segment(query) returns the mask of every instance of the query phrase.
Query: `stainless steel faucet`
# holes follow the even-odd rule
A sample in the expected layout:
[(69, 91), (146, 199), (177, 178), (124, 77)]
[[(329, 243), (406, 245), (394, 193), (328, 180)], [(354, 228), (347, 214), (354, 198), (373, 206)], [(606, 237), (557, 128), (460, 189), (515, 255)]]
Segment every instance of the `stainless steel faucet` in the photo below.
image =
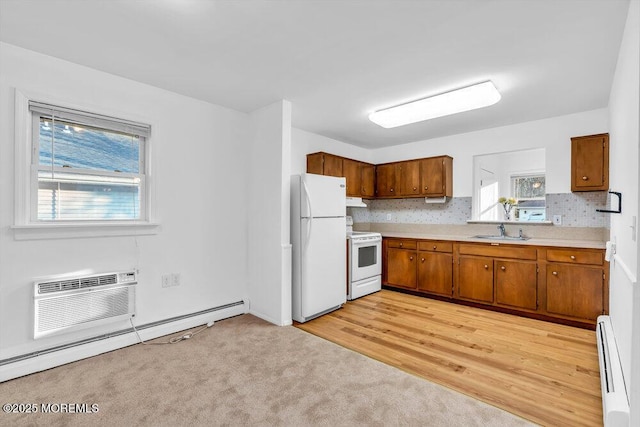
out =
[(503, 223), (497, 227), (500, 233), (500, 237), (504, 237), (506, 232), (505, 231), (505, 227)]

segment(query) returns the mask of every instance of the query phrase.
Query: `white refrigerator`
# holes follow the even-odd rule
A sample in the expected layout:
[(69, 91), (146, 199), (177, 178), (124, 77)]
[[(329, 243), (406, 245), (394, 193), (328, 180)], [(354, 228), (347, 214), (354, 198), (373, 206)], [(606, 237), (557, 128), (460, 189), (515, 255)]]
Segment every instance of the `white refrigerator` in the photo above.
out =
[(291, 176), (291, 226), (292, 260), (292, 316), (295, 321), (304, 322), (341, 307), (346, 301), (346, 178), (307, 174)]

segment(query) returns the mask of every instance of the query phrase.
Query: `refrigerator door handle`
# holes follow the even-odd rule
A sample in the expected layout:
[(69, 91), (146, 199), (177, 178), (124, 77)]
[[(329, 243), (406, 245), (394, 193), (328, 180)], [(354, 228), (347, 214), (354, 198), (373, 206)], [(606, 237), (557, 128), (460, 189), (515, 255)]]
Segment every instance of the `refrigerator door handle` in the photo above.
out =
[(306, 183), (303, 178), (302, 182), (304, 190), (306, 194), (306, 198), (305, 198), (309, 211), (309, 226), (307, 230), (307, 238), (305, 244), (305, 251), (308, 247), (311, 234), (313, 218), (312, 209), (311, 196)]

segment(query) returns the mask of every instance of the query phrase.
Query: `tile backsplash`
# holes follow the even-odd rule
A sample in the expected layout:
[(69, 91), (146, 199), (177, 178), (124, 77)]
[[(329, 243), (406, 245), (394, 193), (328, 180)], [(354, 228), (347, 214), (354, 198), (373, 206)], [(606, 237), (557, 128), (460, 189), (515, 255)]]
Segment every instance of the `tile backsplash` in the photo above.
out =
[[(471, 219), (472, 203), (472, 197), (455, 197), (442, 204), (426, 204), (423, 198), (399, 199), (383, 199), (367, 201), (368, 208), (350, 208), (348, 213), (352, 216), (355, 223), (395, 223), (418, 224), (464, 224)], [(562, 193), (546, 195), (547, 218), (552, 219), (554, 215), (562, 215), (562, 227), (582, 227), (609, 228), (610, 214), (596, 212), (596, 209), (607, 209), (609, 204), (608, 192), (586, 192), (584, 193)]]

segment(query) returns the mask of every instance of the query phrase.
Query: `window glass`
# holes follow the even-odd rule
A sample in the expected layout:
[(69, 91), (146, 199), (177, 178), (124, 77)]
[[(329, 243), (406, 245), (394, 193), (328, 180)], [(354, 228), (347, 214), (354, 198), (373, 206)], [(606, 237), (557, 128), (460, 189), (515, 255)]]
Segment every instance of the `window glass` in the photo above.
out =
[(40, 117), (39, 146), (39, 164), (45, 166), (50, 165), (62, 167), (135, 173), (139, 172), (140, 149), (138, 136), (80, 125), (58, 120), (54, 122), (51, 118)]
[(30, 109), (33, 115), (34, 144), (37, 155), (32, 161), (34, 167), (32, 172), (33, 188), (37, 188), (37, 196), (33, 198), (32, 219), (51, 222), (74, 221), (136, 221), (145, 220), (144, 192), (145, 184), (144, 146), (150, 130), (148, 126), (91, 113), (57, 107), (30, 101)]
[(545, 176), (521, 176), (519, 177), (514, 177), (514, 197), (519, 200), (522, 199), (530, 199), (545, 198)]

